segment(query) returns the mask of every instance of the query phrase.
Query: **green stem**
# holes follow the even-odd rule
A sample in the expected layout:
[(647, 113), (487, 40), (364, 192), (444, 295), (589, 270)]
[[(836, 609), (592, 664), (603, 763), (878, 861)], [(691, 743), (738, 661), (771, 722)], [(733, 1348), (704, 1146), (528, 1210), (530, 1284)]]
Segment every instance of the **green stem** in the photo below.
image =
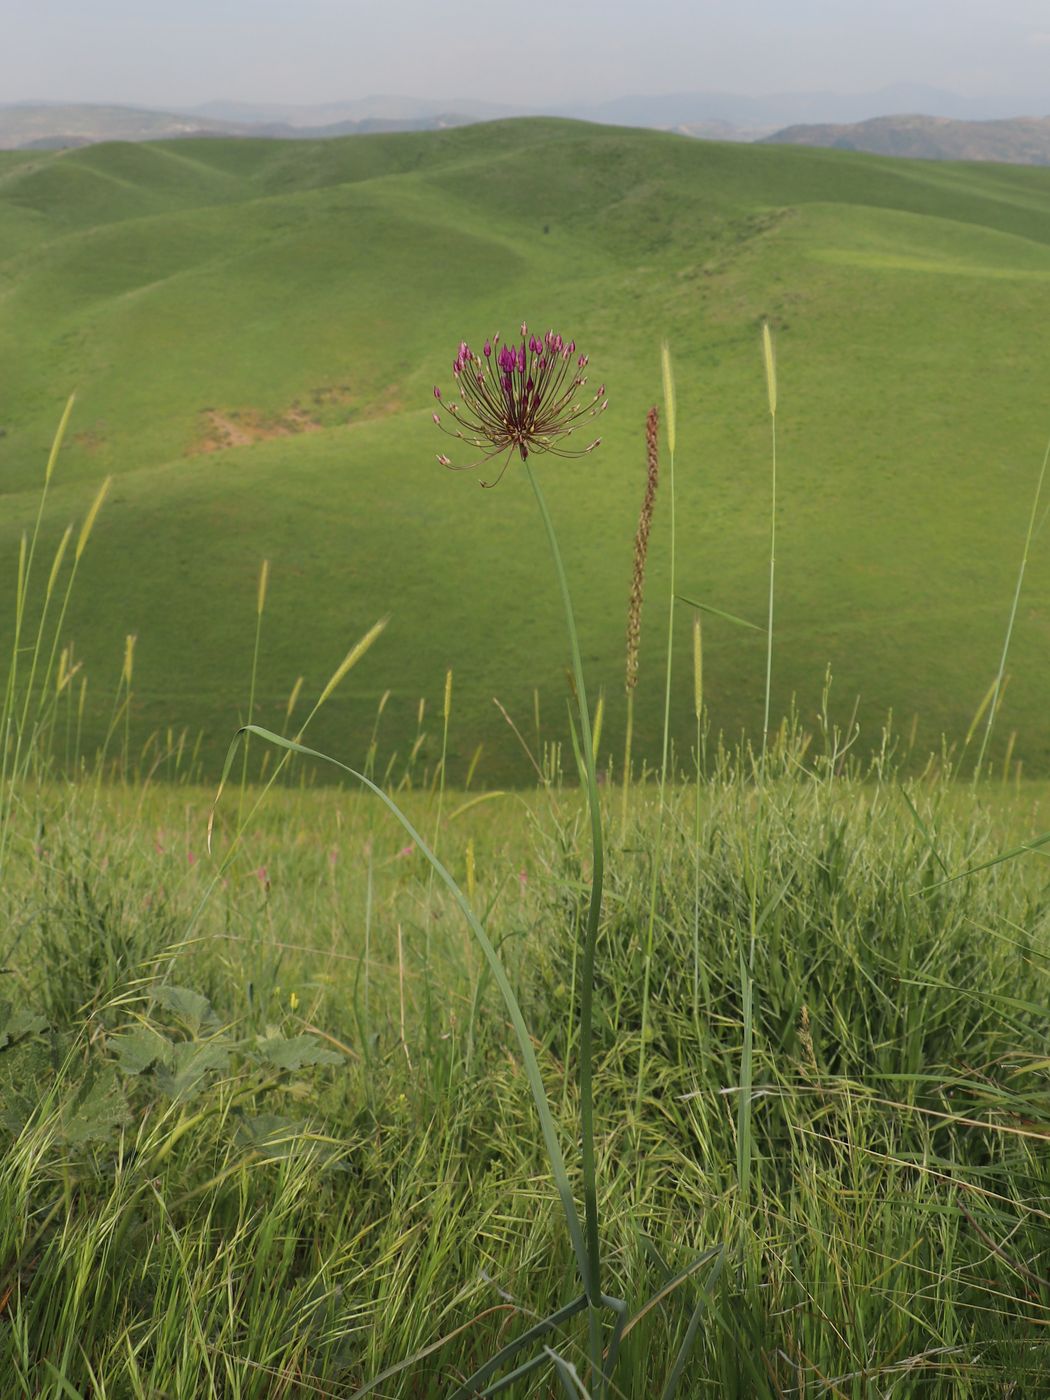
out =
[[(527, 461), (525, 471), (533, 490), (547, 534), (563, 601), (571, 649), (581, 734), (581, 745), (586, 771), (592, 847), (592, 877), (581, 970), (580, 1017), (580, 1077), (582, 1160), (587, 1267), (583, 1282), (592, 1310), (601, 1307), (600, 1262), (594, 1133), (593, 1074), (593, 995), (596, 948), (604, 875), (603, 839), (589, 710), (571, 596), (553, 524), (538, 481)], [(601, 1355), (592, 1360), (601, 1376)]]
[(776, 422), (774, 413), (771, 417), (772, 454), (772, 484), (771, 507), (769, 591), (767, 627), (767, 649), (764, 714), (762, 745), (762, 776), (765, 777), (766, 759), (770, 716), (774, 597), (776, 538)]
[(627, 691), (627, 708), (622, 785), (621, 824), (621, 844), (625, 843), (628, 814), (628, 807), (631, 773), (634, 701), (634, 692), (633, 687)]
[(676, 595), (676, 504), (673, 448), (669, 453), (670, 537), (670, 592), (666, 660), (664, 719), (659, 797), (658, 829), (653, 854), (644, 961), (640, 1039), (635, 1101), (635, 1119), (640, 1121), (648, 1031), (652, 965), (654, 954), (655, 922), (659, 872), (661, 863), (669, 753), (670, 707), (672, 676), (674, 622)]
[[(247, 724), (254, 723), (254, 710), (256, 694), (258, 665), (261, 641), (262, 609), (258, 608), (250, 680)], [(248, 779), (249, 743), (246, 735), (243, 754), (240, 792), (238, 806), (239, 819), (243, 811)]]
[(664, 719), (661, 770), (661, 811), (667, 774), (669, 751), (670, 708), (672, 673), (673, 634), (676, 596), (676, 508), (674, 458), (673, 448), (669, 453), (670, 532), (670, 592), (666, 665)]
[(1026, 534), (1023, 552), (994, 689), (988, 712), (988, 716), (974, 773), (975, 780), (980, 776), (1000, 699), (1005, 668), (1035, 526), (1036, 517), (1050, 457), (1050, 442), (1048, 442), (1038, 479)]

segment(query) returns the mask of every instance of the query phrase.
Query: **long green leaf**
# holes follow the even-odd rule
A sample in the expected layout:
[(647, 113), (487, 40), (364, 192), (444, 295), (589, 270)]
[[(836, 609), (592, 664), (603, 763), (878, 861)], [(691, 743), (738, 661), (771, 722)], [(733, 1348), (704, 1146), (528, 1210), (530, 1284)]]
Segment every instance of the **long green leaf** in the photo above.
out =
[(688, 1358), (694, 1344), (697, 1332), (711, 1292), (720, 1274), (724, 1261), (724, 1254), (720, 1250), (717, 1260), (694, 1308), (684, 1337), (662, 1394), (661, 1400), (674, 1400), (684, 1375)]
[(916, 807), (903, 785), (899, 782), (898, 786), (902, 796), (919, 830), (926, 842), (933, 856), (946, 878), (951, 878), (947, 867), (937, 847), (932, 835), (923, 821)]
[(740, 617), (719, 608), (678, 593), (678, 600), (702, 612), (708, 613), (721, 618), (734, 624), (764, 634), (766, 630), (760, 626)]
[(219, 790), (220, 795), (228, 777), (238, 748), (245, 735), (254, 735), (281, 748), (329, 763), (350, 775), (381, 800), (429, 862), (456, 902), (483, 951), (508, 1009), (517, 1038), (530, 1088), (536, 1106), (552, 1172), (561, 1201), (574, 1252), (583, 1280), (589, 1277), (587, 1249), (537, 1059), (522, 1012), (498, 953), (455, 880), (397, 804), (379, 787), (362, 773), (328, 755), (256, 725), (245, 725), (235, 733), (225, 760)]
[(965, 878), (1015, 858), (1020, 855), (1031, 852), (1039, 852), (1050, 843), (1050, 831), (1032, 841), (1021, 845), (999, 855), (992, 859), (967, 869), (938, 882), (924, 886), (918, 893), (924, 893)]

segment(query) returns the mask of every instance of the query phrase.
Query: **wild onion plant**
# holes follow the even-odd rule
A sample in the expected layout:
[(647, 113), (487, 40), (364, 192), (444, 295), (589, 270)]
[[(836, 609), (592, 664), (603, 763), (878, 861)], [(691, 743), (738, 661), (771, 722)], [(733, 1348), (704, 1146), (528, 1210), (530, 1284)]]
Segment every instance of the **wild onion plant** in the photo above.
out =
[[(433, 394), (447, 418), (432, 414), (438, 427), (477, 453), (473, 462), (458, 465), (439, 453), (439, 464), (457, 471), (502, 458), (495, 486), (517, 454), (536, 499), (561, 593), (571, 652), (579, 738), (578, 746), (590, 817), (590, 892), (580, 962), (579, 997), (579, 1137), (584, 1219), (580, 1220), (552, 1111), (526, 1022), (499, 953), (455, 878), (401, 809), (370, 777), (327, 755), (252, 724), (241, 727), (230, 745), (216, 802), (226, 782), (240, 742), (254, 733), (285, 749), (327, 761), (351, 775), (390, 809), (453, 897), (479, 943), (509, 1011), (523, 1059), (582, 1286), (582, 1293), (507, 1345), (461, 1386), (456, 1396), (491, 1394), (551, 1364), (564, 1384), (571, 1386), (569, 1364), (546, 1345), (517, 1365), (514, 1358), (579, 1313), (586, 1312), (588, 1321), (589, 1394), (603, 1400), (615, 1369), (627, 1313), (626, 1303), (603, 1292), (594, 1129), (593, 1047), (595, 962), (604, 880), (604, 840), (598, 790), (595, 742), (569, 585), (552, 520), (529, 455), (586, 456), (601, 444), (597, 437), (578, 449), (568, 442), (581, 424), (600, 415), (607, 406), (604, 384), (593, 395), (587, 391), (587, 357), (551, 329), (542, 336), (530, 335), (523, 321), (518, 345), (500, 345), (499, 334), (485, 341), (480, 355), (461, 342), (451, 368), (462, 399), (445, 400), (436, 385)], [(603, 1324), (603, 1314), (613, 1313), (611, 1334)]]

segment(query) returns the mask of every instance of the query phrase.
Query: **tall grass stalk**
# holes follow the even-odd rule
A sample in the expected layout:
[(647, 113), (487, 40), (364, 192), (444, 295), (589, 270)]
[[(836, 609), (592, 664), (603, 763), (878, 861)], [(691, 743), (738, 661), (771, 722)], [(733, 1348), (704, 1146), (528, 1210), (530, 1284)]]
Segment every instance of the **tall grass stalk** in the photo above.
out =
[(764, 322), (762, 334), (763, 357), (771, 426), (771, 451), (772, 461), (771, 486), (769, 588), (767, 624), (767, 648), (762, 746), (762, 773), (764, 778), (770, 718), (776, 549), (777, 475), (776, 411), (777, 407), (777, 378), (774, 346), (768, 322)]
[(761, 882), (767, 870), (765, 855), (766, 830), (763, 819), (769, 798), (766, 788), (772, 665), (776, 546), (777, 479), (776, 442), (777, 378), (774, 346), (769, 324), (764, 322), (762, 334), (762, 347), (771, 429), (771, 487), (769, 584), (765, 697), (760, 772), (763, 787), (756, 805), (754, 837), (749, 870), (749, 924), (746, 948), (742, 930), (738, 932), (738, 956), (742, 1014), (742, 1038), (737, 1107), (737, 1186), (742, 1209), (746, 1210), (750, 1204), (753, 1122), (752, 1100), (755, 1010), (755, 961), (758, 938), (766, 920), (776, 903), (759, 906)]
[(659, 810), (655, 848), (652, 857), (648, 916), (645, 935), (643, 987), (634, 1110), (636, 1123), (640, 1121), (649, 1033), (650, 999), (655, 938), (656, 910), (663, 842), (668, 769), (675, 605), (677, 600), (676, 581), (676, 489), (675, 485), (676, 405), (675, 383), (669, 346), (665, 341), (661, 347), (661, 363), (669, 462), (670, 586), (665, 673), (664, 717), (659, 788)]
[(991, 701), (974, 772), (974, 779), (980, 778), (999, 703), (1004, 677), (1006, 664), (1032, 541), (1035, 529), (1035, 525), (1050, 456), (1050, 440), (1048, 440), (1037, 481), (1024, 542), (1019, 570), (1011, 606), (998, 669), (993, 686)]
[(641, 625), (645, 574), (656, 494), (659, 478), (658, 411), (654, 405), (648, 412), (646, 422), (646, 485), (634, 543), (632, 580), (628, 612), (625, 686), (627, 704), (622, 785), (621, 842), (625, 839), (631, 778), (634, 698), (638, 677)]
[[(437, 800), (431, 846), (436, 854), (439, 849), (446, 785), (446, 774), (449, 726), (451, 713), (453, 673), (450, 667), (446, 672), (443, 699), (442, 722), (442, 744), (439, 764), (436, 776)], [(429, 1035), (431, 1026), (431, 963), (432, 945), (434, 869), (431, 865), (428, 878), (425, 929), (424, 962), (426, 1012), (425, 1023)]]
[(621, 806), (620, 835), (621, 845), (626, 839), (626, 834), (630, 794), (634, 717), (634, 689), (627, 689), (623, 767), (621, 785)]
[(102, 482), (93, 499), (79, 531), (75, 548), (73, 562), (68, 576), (60, 610), (53, 630), (51, 652), (45, 669), (39, 704), (43, 708), (59, 651), (65, 623), (80, 564), (98, 517), (112, 484), (112, 477), (107, 477)]
[[(75, 401), (75, 396), (69, 397), (52, 442), (31, 536), (21, 536), (16, 580), (15, 615), (8, 672), (5, 684), (3, 708), (0, 717), (2, 724), (2, 748), (0, 752), (0, 793), (6, 790), (6, 781), (11, 771), (17, 772), (25, 735), (18, 721), (18, 698), (19, 664), (23, 649), (23, 632), (31, 589), (33, 568), (44, 512), (55, 467)], [(31, 658), (31, 672), (35, 672), (42, 636), (39, 626)], [(51, 574), (53, 584), (56, 572), (53, 567)], [(65, 541), (59, 551), (64, 554)]]
[(675, 458), (676, 442), (676, 396), (673, 369), (669, 346), (665, 341), (661, 347), (661, 362), (669, 462), (669, 560), (670, 578), (663, 731), (661, 755), (661, 798), (666, 783), (668, 766), (675, 606), (677, 600), (676, 547), (677, 537), (676, 522)]
[(121, 766), (123, 780), (128, 781), (131, 735), (131, 717), (133, 690), (134, 658), (137, 634), (129, 634), (126, 639), (124, 659), (121, 680), (125, 692)]
[(696, 725), (694, 825), (693, 842), (694, 852), (693, 963), (693, 1019), (699, 1045), (701, 1039), (700, 998), (701, 970), (700, 941), (701, 837), (703, 761), (703, 684), (701, 612), (695, 609), (693, 619), (693, 671), (694, 709)]
[[(54, 668), (62, 646), (61, 642), (68, 604), (79, 563), (109, 485), (108, 478), (97, 494), (80, 531), (74, 551), (74, 559), (56, 621), (48, 623), (74, 528), (69, 525), (54, 552), (32, 641), (26, 643), (27, 609), (33, 595), (34, 569), (45, 510), (56, 465), (76, 398), (70, 395), (51, 444), (32, 530), (20, 538), (16, 577), (15, 612), (9, 663), (0, 708), (0, 873), (5, 865), (12, 807), (15, 801), (17, 785), (27, 776), (33, 764), (45, 762), (42, 738), (53, 730), (59, 701), (64, 687), (53, 685)], [(28, 674), (23, 677), (22, 662), (28, 652)]]
[[(256, 619), (250, 679), (247, 719), (248, 724), (253, 723), (255, 706), (258, 670), (261, 642), (261, 630), (267, 595), (270, 570), (270, 561), (264, 558), (261, 565), (257, 584)], [(245, 740), (242, 762), (241, 784), (238, 803), (239, 813), (243, 811), (248, 779), (249, 743)]]

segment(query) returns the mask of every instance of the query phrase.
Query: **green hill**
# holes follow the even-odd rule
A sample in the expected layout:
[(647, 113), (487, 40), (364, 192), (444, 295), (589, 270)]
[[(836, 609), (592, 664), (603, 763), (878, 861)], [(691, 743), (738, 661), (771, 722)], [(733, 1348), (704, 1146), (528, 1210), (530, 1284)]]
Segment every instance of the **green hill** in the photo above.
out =
[[(54, 536), (109, 472), (117, 478), (86, 560), (71, 624), (104, 724), (126, 633), (137, 633), (136, 724), (204, 727), (210, 754), (222, 751), (246, 700), (259, 561), (273, 561), (260, 677), (261, 721), (278, 724), (297, 674), (316, 691), (350, 643), (381, 614), (393, 615), (386, 635), (330, 707), (315, 736), (341, 755), (360, 758), (382, 692), (394, 692), (384, 719), (384, 750), (411, 744), (419, 696), (430, 696), (431, 754), (446, 666), (456, 673), (451, 747), (459, 764), (484, 740), (489, 781), (519, 770), (516, 742), (491, 704), (496, 694), (531, 734), (534, 686), (548, 733), (563, 731), (566, 648), (544, 540), (525, 481), (513, 469), (492, 493), (435, 463), (445, 443), (431, 423), (431, 385), (448, 383), (456, 344), (528, 321), (574, 335), (610, 394), (601, 450), (581, 462), (538, 461), (566, 553), (592, 686), (607, 690), (606, 742), (621, 745), (624, 616), (644, 470), (643, 415), (660, 394), (659, 341), (670, 340), (678, 373), (680, 588), (759, 622), (765, 611), (770, 433), (758, 342), (763, 317), (776, 326), (780, 376), (778, 593), (774, 687), (778, 713), (795, 693), (809, 722), (830, 662), (839, 717), (848, 717), (856, 694), (871, 735), (891, 706), (904, 729), (917, 713), (919, 745), (963, 733), (995, 670), (1036, 475), (1050, 426), (1050, 172), (1027, 168), (925, 165), (805, 148), (708, 144), (657, 133), (526, 119), (435, 133), (296, 143), (193, 141), (0, 156), (0, 562), (12, 579), (18, 534), (31, 520), (50, 435), (70, 388), (80, 395), (47, 526)], [(1050, 631), (1045, 533), (1038, 538), (1019, 619), (1000, 736), (1015, 728), (1027, 772), (1050, 768), (1044, 670)], [(763, 640), (712, 620), (705, 629), (705, 683), (714, 723), (732, 733), (762, 721)], [(657, 509), (645, 620), (636, 753), (658, 750), (669, 506), (665, 487)], [(675, 715), (683, 745), (692, 729), (688, 618), (681, 617)]]

